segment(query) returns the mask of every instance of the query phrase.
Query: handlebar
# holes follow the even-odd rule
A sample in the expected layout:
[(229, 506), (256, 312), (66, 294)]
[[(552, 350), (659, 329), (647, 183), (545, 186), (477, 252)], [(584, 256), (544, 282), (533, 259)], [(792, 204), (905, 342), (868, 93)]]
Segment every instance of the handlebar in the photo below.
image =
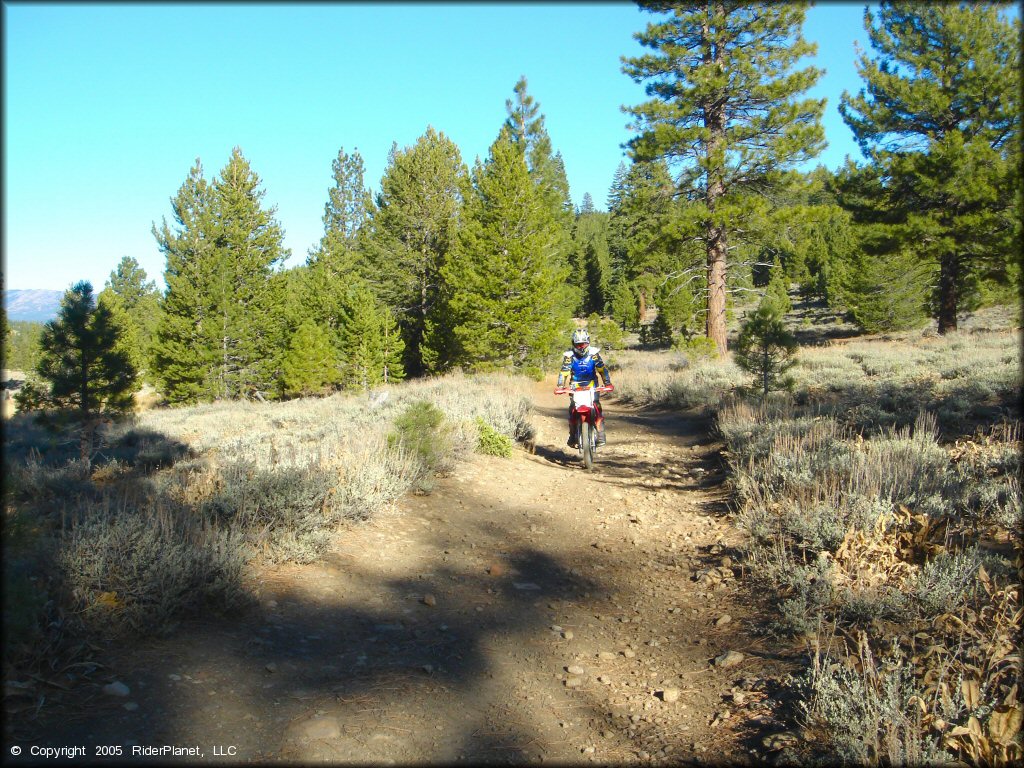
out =
[[(607, 392), (614, 391), (614, 385), (604, 385), (593, 388), (595, 392)], [(573, 390), (565, 388), (556, 388), (553, 394), (571, 394), (576, 391), (586, 391), (584, 390)]]

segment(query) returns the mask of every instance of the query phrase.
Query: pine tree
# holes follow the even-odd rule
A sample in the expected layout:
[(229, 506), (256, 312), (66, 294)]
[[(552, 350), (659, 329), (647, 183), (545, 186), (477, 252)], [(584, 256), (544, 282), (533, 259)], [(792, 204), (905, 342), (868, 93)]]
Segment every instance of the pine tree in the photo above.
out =
[(583, 207), (576, 219), (573, 234), (573, 245), (574, 249), (573, 268), (580, 273), (576, 277), (582, 292), (582, 304), (579, 308), (584, 316), (593, 312), (604, 313), (606, 305), (609, 301), (611, 268), (608, 244), (609, 215), (604, 212), (593, 211), (592, 203)]
[(342, 147), (332, 165), (334, 184), (329, 190), (323, 217), (324, 233), (317, 247), (310, 252), (305, 269), (298, 273), (299, 302), (304, 309), (303, 317), (310, 317), (336, 337), (340, 323), (340, 311), (348, 285), (356, 278), (366, 278), (371, 270), (365, 262), (365, 254), (374, 207), (370, 190), (364, 186), (364, 162), (357, 150), (349, 156)]
[(220, 267), (211, 284), (217, 327), (216, 389), (218, 397), (231, 399), (269, 394), (276, 390), (284, 342), (282, 281), (274, 278), (275, 270), (289, 254), (283, 247), (283, 231), (274, 218), (275, 208), (264, 210), (260, 205), (265, 192), (259, 188), (260, 178), (252, 169), (240, 149), (235, 147), (228, 162), (212, 185), (216, 230), (216, 254)]
[(80, 458), (87, 461), (91, 458), (97, 426), (101, 418), (122, 415), (131, 411), (134, 403), (132, 395), (138, 388), (137, 373), (122, 346), (120, 336), (121, 331), (108, 307), (97, 306), (90, 282), (80, 281), (64, 293), (57, 318), (45, 325), (40, 343), (41, 353), (36, 372), (44, 384), (44, 388), (20, 393), (19, 405), (59, 410), (50, 417), (57, 423), (72, 423), (80, 434)]
[(347, 290), (342, 309), (342, 322), (339, 336), (340, 354), (343, 374), (342, 383), (345, 388), (366, 391), (375, 386), (404, 378), (404, 372), (401, 361), (404, 350), (394, 317), (375, 297), (365, 284), (355, 283)]
[(567, 277), (556, 256), (560, 224), (552, 218), (550, 206), (530, 177), (522, 146), (514, 141), (510, 130), (504, 126), (490, 149), (486, 162), (473, 168), (473, 193), (467, 204), (465, 222), (455, 253), (443, 270), (456, 345), (455, 362), (475, 370), (535, 367), (554, 349), (561, 330), (568, 321), (568, 308), (561, 299), (559, 288)]
[(329, 333), (308, 318), (301, 324), (293, 335), (287, 352), (282, 361), (282, 381), (285, 394), (291, 396), (300, 395), (304, 396), (322, 392), (327, 387), (336, 382), (339, 377), (337, 358)]
[(788, 293), (787, 281), (782, 272), (777, 269), (773, 272), (762, 299), (763, 302), (777, 310), (779, 315), (782, 316), (792, 311), (792, 303)]
[(786, 374), (796, 363), (794, 355), (798, 347), (796, 340), (785, 327), (779, 309), (770, 301), (762, 301), (756, 310), (743, 323), (736, 344), (734, 360), (741, 369), (754, 375), (755, 386), (760, 389), (764, 401), (771, 390), (786, 389), (792, 387), (792, 379)]
[(613, 180), (607, 196), (607, 207), (610, 216), (608, 240), (612, 271), (613, 291), (620, 281), (622, 273), (626, 247), (623, 228), (615, 219), (615, 211), (621, 208), (625, 191), (625, 180), (628, 172), (628, 168), (625, 162), (620, 162), (613, 176)]
[(589, 192), (584, 193), (578, 215), (584, 215), (591, 214), (596, 212), (593, 201), (593, 199)]
[(417, 375), (434, 370), (445, 350), (423, 348), (425, 337), (440, 291), (440, 272), (453, 246), (458, 229), (462, 205), (468, 188), (468, 175), (457, 146), (446, 136), (429, 127), (413, 146), (400, 150), (393, 145), (372, 219), (373, 237), (369, 245), (376, 270), (372, 277), (378, 297), (399, 316), (405, 350), (403, 363), (406, 374)]
[(539, 194), (540, 200), (557, 226), (555, 230), (557, 238), (554, 244), (552, 258), (559, 268), (571, 266), (570, 281), (563, 289), (562, 299), (573, 308), (579, 305), (583, 287), (582, 281), (583, 267), (581, 263), (573, 263), (572, 229), (575, 222), (568, 181), (560, 152), (554, 151), (550, 137), (544, 125), (545, 116), (540, 111), (540, 106), (527, 91), (527, 79), (523, 75), (514, 87), (514, 98), (506, 100), (507, 118), (505, 124), (514, 143), (518, 145), (524, 154), (530, 176)]
[(629, 142), (633, 158), (641, 161), (670, 156), (684, 163), (677, 185), (680, 190), (697, 189), (700, 200), (699, 231), (706, 247), (707, 281), (706, 335), (715, 342), (722, 356), (726, 350), (726, 297), (728, 282), (727, 255), (730, 223), (743, 212), (742, 198), (767, 189), (786, 169), (816, 155), (825, 144), (820, 120), (825, 101), (795, 100), (823, 74), (813, 67), (792, 71), (796, 62), (816, 49), (800, 35), (806, 3), (737, 3), (724, 0), (670, 6), (662, 2), (639, 0), (640, 9), (665, 15), (634, 37), (655, 53), (624, 59), (624, 71), (638, 82), (645, 82), (654, 99), (626, 110), (635, 116), (639, 134)]
[(286, 344), (283, 322), (284, 277), (274, 270), (288, 255), (282, 246), (283, 233), (274, 218), (275, 209), (262, 210), (260, 180), (236, 146), (226, 166), (212, 184), (206, 183), (198, 160), (173, 202), (177, 227), (173, 230), (165, 223), (153, 232), (168, 262), (164, 275), (167, 290), (163, 299), (154, 358), (155, 373), (169, 402), (188, 403), (211, 399), (262, 396), (279, 390), (280, 359)]
[(983, 279), (1008, 282), (1015, 268), (1019, 276), (1020, 230), (1020, 22), (1000, 18), (1000, 4), (914, 4), (882, 2), (876, 16), (866, 9), (865, 23), (876, 58), (862, 54), (857, 65), (866, 87), (856, 97), (844, 92), (839, 110), (874, 168), (847, 171), (841, 202), (854, 213), (855, 221), (873, 223), (893, 245), (889, 253), (912, 249), (920, 260), (937, 266), (933, 311), (941, 334), (957, 329), (957, 313), (971, 304)]
[[(662, 161), (650, 162), (635, 162), (628, 167), (621, 166), (609, 195), (609, 245), (617, 250), (611, 256), (617, 281), (628, 283), (637, 301), (636, 314), (640, 321), (644, 320), (656, 287), (665, 277), (680, 265), (670, 251), (671, 241), (667, 234), (674, 214), (673, 207), (674, 188), (666, 163)], [(620, 304), (619, 313), (626, 311)]]
[(398, 323), (388, 306), (380, 305), (380, 322), (378, 328), (380, 336), (381, 364), (381, 382), (385, 384), (400, 381), (406, 377), (403, 365), (404, 343), (401, 337)]
[(637, 300), (628, 282), (622, 279), (615, 288), (612, 298), (612, 316), (621, 326), (624, 331), (636, 329), (639, 324), (639, 317)]
[(160, 294), (154, 281), (148, 280), (145, 271), (133, 257), (124, 256), (111, 274), (98, 298), (99, 303), (107, 302), (114, 313), (120, 317), (119, 322), (123, 326), (127, 344), (134, 366), (144, 378), (151, 374), (152, 347), (154, 343), (159, 316)]
[(828, 282), (828, 288), (832, 304), (845, 310), (861, 328), (869, 332), (897, 331), (921, 327), (928, 316), (929, 285), (933, 285), (937, 266), (932, 262), (920, 259), (914, 246), (904, 246), (885, 235), (891, 228), (863, 223), (851, 232), (855, 244), (833, 263)]
[(658, 328), (652, 330), (657, 338), (671, 345), (675, 333), (680, 332), (689, 338), (696, 319), (700, 313), (699, 299), (684, 281), (677, 284), (670, 281), (664, 281), (655, 289), (654, 300), (658, 310), (656, 321)]
[(161, 300), (153, 357), (154, 374), (167, 401), (173, 404), (189, 404), (213, 398), (213, 369), (217, 351), (216, 326), (208, 290), (217, 265), (212, 189), (203, 177), (202, 165), (198, 159), (172, 202), (175, 224), (172, 230), (165, 218), (159, 231), (154, 224), (152, 231), (166, 260), (164, 279), (167, 288)]
[(128, 311), (124, 301), (119, 295), (105, 288), (97, 297), (97, 304), (110, 314), (111, 322), (118, 327), (118, 344), (117, 351), (125, 355), (141, 380), (141, 375), (146, 366), (145, 348), (142, 342), (140, 329)]
[(310, 255), (309, 262), (314, 263), (321, 260), (336, 262), (346, 261), (360, 250), (361, 239), (367, 232), (373, 213), (373, 200), (369, 189), (364, 186), (364, 161), (357, 149), (349, 156), (342, 147), (332, 165), (333, 186), (328, 190), (328, 200), (325, 204), (323, 217), (324, 233), (318, 246)]

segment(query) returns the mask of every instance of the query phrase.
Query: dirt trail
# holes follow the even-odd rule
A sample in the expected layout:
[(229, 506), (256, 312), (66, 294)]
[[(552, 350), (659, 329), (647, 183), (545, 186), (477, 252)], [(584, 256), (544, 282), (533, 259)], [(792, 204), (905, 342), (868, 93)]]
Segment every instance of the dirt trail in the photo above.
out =
[[(198, 746), (208, 760), (431, 763), (548, 761), (581, 763), (746, 761), (764, 733), (774, 731), (763, 684), (782, 668), (748, 632), (754, 620), (734, 547), (739, 535), (727, 519), (721, 470), (706, 421), (678, 413), (639, 411), (607, 401), (608, 439), (595, 473), (582, 470), (577, 452), (566, 448), (565, 399), (551, 394), (552, 381), (536, 386), (536, 454), (517, 451), (512, 459), (473, 457), (426, 496), (408, 496), (388, 513), (345, 530), (323, 563), (270, 569), (261, 583), (259, 606), (239, 620), (189, 623), (174, 636), (121, 652), (76, 715), (45, 718), (34, 741), (45, 746), (122, 744), (127, 757), (133, 746)], [(747, 657), (725, 669), (712, 661), (730, 649)], [(117, 679), (130, 689), (124, 698), (101, 692), (101, 686)]]

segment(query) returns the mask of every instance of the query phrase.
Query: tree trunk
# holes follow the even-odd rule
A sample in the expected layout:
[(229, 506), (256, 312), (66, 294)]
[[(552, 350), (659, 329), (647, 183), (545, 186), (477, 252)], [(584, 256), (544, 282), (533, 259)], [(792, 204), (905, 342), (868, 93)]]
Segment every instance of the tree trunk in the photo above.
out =
[(94, 442), (94, 435), (96, 427), (96, 423), (90, 414), (85, 414), (81, 422), (81, 428), (79, 444), (80, 454), (80, 460), (86, 463), (87, 466), (91, 467), (91, 459)]
[(638, 291), (638, 301), (639, 323), (642, 326), (646, 317), (647, 306), (646, 299), (646, 293), (645, 288), (641, 287)]
[[(723, 104), (719, 102), (709, 102), (704, 105), (704, 122), (708, 132), (706, 147), (706, 168), (707, 176), (706, 199), (709, 218), (705, 230), (707, 252), (708, 286), (706, 331), (707, 337), (715, 343), (720, 357), (724, 357), (727, 350), (726, 327), (726, 293), (727, 253), (725, 227), (715, 221), (716, 202), (725, 194), (723, 163), (725, 159), (723, 150), (726, 122)], [(722, 50), (712, 42), (710, 20), (703, 26), (704, 46), (704, 62), (722, 65)], [(719, 2), (713, 9), (709, 6), (709, 10), (724, 16), (724, 10)]]
[(959, 264), (955, 255), (947, 254), (942, 257), (940, 261), (939, 292), (938, 323), (938, 333), (943, 334), (957, 330), (957, 320), (959, 277)]
[(708, 268), (708, 289), (706, 334), (715, 344), (718, 350), (719, 357), (724, 357), (727, 350), (726, 327), (726, 260), (727, 254), (724, 228), (711, 226), (709, 230), (707, 250)]
[(762, 400), (763, 402), (767, 400), (769, 389), (769, 375), (770, 369), (769, 350), (767, 341), (765, 340), (764, 342), (762, 358), (762, 379), (763, 391)]

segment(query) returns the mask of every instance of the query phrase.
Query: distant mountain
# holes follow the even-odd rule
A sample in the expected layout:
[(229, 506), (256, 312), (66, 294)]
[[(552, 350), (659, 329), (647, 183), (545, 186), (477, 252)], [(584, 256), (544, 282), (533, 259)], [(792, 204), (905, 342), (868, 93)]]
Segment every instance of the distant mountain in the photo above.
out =
[(54, 319), (57, 315), (61, 298), (64, 292), (55, 290), (31, 289), (26, 290), (12, 289), (3, 291), (3, 302), (9, 320), (45, 322)]

